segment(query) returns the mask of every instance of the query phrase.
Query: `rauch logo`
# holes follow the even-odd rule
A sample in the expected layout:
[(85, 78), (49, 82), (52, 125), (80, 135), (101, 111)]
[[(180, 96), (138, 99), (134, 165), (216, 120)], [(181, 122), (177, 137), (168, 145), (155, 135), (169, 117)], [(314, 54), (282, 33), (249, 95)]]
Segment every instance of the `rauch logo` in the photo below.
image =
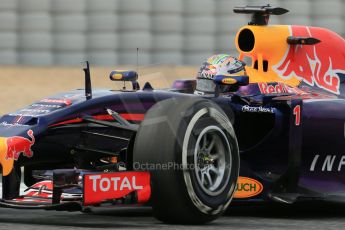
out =
[(263, 185), (258, 181), (254, 179), (246, 177), (239, 177), (237, 183), (237, 188), (235, 193), (234, 198), (247, 198), (255, 196), (260, 194), (263, 190)]

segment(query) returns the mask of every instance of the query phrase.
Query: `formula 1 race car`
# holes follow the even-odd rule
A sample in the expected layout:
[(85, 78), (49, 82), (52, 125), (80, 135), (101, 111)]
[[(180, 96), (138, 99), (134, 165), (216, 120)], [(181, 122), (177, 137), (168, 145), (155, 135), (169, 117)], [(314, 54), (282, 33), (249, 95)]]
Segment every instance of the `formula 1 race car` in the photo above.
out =
[[(246, 76), (233, 77), (219, 74), (214, 80), (214, 93), (202, 95), (194, 94), (196, 80), (177, 80), (170, 90), (156, 90), (147, 82), (141, 90), (137, 82), (138, 74), (134, 71), (113, 71), (110, 75), (111, 80), (132, 83), (131, 89), (115, 90), (91, 90), (89, 65), (85, 67), (85, 90), (76, 90), (43, 99), (15, 112), (0, 117), (0, 160), (3, 178), (3, 197), (0, 202), (0, 207), (9, 208), (82, 211), (89, 207), (120, 205), (151, 205), (156, 218), (167, 223), (201, 224), (214, 220), (222, 214), (231, 203), (272, 202), (292, 203), (310, 200), (345, 200), (345, 144), (344, 137), (345, 107), (344, 90), (345, 68), (345, 40), (330, 30), (315, 27), (288, 25), (268, 25), (269, 16), (287, 13), (285, 9), (268, 6), (259, 7), (236, 7), (233, 12), (253, 15), (250, 23), (239, 30), (234, 41), (239, 52), (239, 59), (247, 63)], [(20, 196), (19, 189), (22, 171), (27, 191)], [(218, 90), (224, 86), (230, 86), (227, 92)]]

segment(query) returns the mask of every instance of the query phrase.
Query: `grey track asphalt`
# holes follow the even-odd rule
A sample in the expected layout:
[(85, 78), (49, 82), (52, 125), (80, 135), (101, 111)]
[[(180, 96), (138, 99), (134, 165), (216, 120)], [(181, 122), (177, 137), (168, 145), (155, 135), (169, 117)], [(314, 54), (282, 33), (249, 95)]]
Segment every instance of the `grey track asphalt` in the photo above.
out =
[(306, 203), (292, 206), (243, 206), (231, 207), (226, 215), (214, 222), (210, 224), (202, 226), (171, 226), (163, 224), (152, 217), (152, 212), (150, 208), (125, 208), (93, 210), (93, 213), (67, 212), (48, 211), (38, 210), (24, 210), (0, 209), (0, 229), (23, 229), (27, 230), (32, 229), (38, 230), (43, 229), (123, 229), (205, 229), (289, 229), (344, 229), (345, 223), (345, 205), (339, 205), (327, 203), (311, 204)]

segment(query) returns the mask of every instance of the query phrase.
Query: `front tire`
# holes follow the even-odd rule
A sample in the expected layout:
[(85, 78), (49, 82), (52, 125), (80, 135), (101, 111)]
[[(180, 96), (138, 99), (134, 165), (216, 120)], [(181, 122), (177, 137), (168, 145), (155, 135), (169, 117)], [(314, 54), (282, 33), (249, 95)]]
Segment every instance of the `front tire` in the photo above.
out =
[(147, 113), (138, 131), (134, 145), (133, 158), (133, 169), (151, 171), (152, 191), (151, 200), (154, 216), (163, 222), (177, 224), (200, 224), (209, 222), (220, 216), (226, 209), (230, 203), (235, 189), (239, 171), (239, 154), (237, 142), (233, 128), (229, 119), (224, 113), (221, 108), (211, 101), (194, 97), (181, 97), (162, 101), (153, 106)]

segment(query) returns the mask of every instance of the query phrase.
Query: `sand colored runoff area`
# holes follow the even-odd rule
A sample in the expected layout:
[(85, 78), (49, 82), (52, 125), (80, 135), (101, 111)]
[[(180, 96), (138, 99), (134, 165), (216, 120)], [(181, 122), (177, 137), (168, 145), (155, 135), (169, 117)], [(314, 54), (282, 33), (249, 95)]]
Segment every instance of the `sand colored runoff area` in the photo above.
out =
[[(0, 67), (0, 115), (15, 111), (21, 108), (45, 97), (51, 96), (58, 93), (76, 89), (84, 88), (84, 72), (82, 71), (83, 65), (79, 67), (34, 67), (12, 66), (6, 66)], [(166, 88), (170, 87), (175, 79), (190, 79), (195, 77), (198, 69), (196, 66), (149, 66), (139, 68), (139, 82), (141, 86), (147, 81), (151, 83), (154, 88)], [(110, 72), (115, 69), (128, 70), (136, 70), (136, 66), (120, 67), (113, 68), (109, 67), (91, 67), (92, 84), (93, 89), (100, 88), (119, 89), (123, 86), (123, 82), (114, 82), (110, 81), (109, 76)]]

